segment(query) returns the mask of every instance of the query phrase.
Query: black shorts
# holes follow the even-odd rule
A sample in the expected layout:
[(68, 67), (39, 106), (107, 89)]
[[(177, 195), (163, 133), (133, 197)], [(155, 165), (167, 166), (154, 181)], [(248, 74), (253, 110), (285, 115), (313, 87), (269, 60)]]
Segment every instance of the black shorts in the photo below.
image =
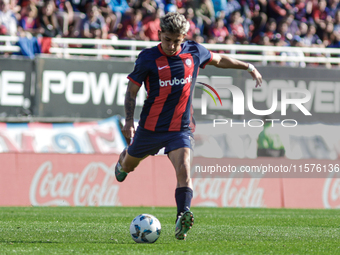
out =
[(128, 148), (128, 154), (134, 157), (139, 158), (144, 158), (145, 156), (157, 154), (159, 150), (165, 147), (165, 155), (172, 151), (176, 149), (183, 148), (189, 148), (193, 149), (194, 142), (193, 135), (191, 130), (179, 131), (157, 132), (147, 130), (139, 126), (136, 131), (134, 138), (132, 139), (129, 147)]

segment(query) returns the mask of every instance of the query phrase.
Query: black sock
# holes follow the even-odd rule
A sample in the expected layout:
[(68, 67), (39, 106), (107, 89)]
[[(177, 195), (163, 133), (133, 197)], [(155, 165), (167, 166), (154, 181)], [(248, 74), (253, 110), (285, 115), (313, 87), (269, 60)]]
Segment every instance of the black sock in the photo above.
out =
[(177, 218), (181, 213), (186, 211), (190, 209), (192, 197), (193, 197), (193, 191), (191, 188), (187, 187), (183, 187), (179, 188), (176, 188), (175, 195), (176, 202), (177, 206)]

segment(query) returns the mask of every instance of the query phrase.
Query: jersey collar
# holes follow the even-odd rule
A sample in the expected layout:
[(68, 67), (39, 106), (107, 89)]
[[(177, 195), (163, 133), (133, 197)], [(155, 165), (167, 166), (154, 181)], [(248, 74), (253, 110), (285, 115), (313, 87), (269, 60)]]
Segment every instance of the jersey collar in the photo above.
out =
[(163, 50), (161, 46), (161, 43), (159, 43), (158, 46), (159, 51), (164, 55), (169, 57), (174, 56), (180, 55), (179, 54), (182, 50), (182, 46), (181, 44), (181, 49), (173, 54), (171, 55), (167, 55)]

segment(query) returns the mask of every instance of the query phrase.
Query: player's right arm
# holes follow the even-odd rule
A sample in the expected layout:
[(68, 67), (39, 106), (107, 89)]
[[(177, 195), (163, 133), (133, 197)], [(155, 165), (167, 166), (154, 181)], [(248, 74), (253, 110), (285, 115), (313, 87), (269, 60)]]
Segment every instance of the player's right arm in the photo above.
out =
[(134, 123), (134, 114), (137, 94), (140, 88), (140, 87), (131, 81), (129, 81), (125, 97), (125, 102), (124, 102), (126, 118), (125, 119), (125, 124), (122, 129), (123, 134), (126, 138), (130, 138), (134, 137), (135, 130)]
[(135, 133), (134, 122), (134, 114), (137, 94), (140, 88), (145, 81), (147, 76), (149, 75), (148, 60), (147, 58), (149, 49), (144, 49), (138, 56), (137, 60), (136, 60), (133, 72), (129, 74), (127, 78), (129, 79), (128, 85), (125, 97), (125, 104), (124, 102), (125, 108), (126, 118), (126, 122), (122, 130), (124, 136), (129, 139), (133, 137)]

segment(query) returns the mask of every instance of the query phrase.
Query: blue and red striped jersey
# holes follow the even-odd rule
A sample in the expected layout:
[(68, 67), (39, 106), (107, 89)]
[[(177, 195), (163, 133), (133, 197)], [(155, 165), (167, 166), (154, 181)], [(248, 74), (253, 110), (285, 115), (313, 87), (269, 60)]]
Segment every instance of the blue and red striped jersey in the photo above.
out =
[(143, 83), (147, 92), (147, 96), (140, 117), (139, 125), (148, 130), (160, 132), (169, 131), (178, 131), (190, 129), (191, 112), (190, 111), (193, 91), (196, 79), (199, 72), (199, 67), (204, 68), (206, 64), (212, 60), (212, 53), (203, 46), (193, 41), (186, 41), (181, 46), (181, 50), (170, 56), (165, 54), (160, 45), (144, 50), (140, 53), (135, 63), (135, 67), (132, 73), (128, 75), (128, 79), (140, 87)]

